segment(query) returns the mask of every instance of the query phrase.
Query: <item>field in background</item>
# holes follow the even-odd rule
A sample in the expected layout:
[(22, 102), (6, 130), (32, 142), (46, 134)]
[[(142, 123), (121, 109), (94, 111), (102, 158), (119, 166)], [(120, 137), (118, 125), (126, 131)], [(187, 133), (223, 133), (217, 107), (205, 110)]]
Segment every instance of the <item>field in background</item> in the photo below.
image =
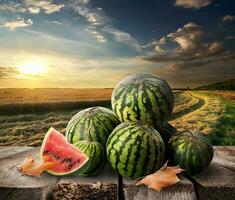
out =
[(9, 89), (0, 89), (0, 105), (4, 104), (27, 103), (41, 103), (63, 101), (74, 101), (95, 100), (101, 100), (110, 99), (112, 88), (105, 88), (101, 89), (91, 88), (78, 89), (68, 88), (45, 88), (29, 89), (27, 88), (23, 89), (11, 88)]
[[(71, 117), (81, 109), (94, 105), (102, 105), (110, 108), (110, 98), (112, 89), (0, 89), (0, 145), (25, 145), (36, 146), (40, 145), (47, 130), (52, 126), (63, 133), (67, 124)], [(175, 104), (173, 113), (171, 117), (170, 122), (180, 131), (187, 129), (196, 131), (200, 131), (207, 135), (214, 145), (235, 145), (235, 92), (183, 91), (175, 91)]]

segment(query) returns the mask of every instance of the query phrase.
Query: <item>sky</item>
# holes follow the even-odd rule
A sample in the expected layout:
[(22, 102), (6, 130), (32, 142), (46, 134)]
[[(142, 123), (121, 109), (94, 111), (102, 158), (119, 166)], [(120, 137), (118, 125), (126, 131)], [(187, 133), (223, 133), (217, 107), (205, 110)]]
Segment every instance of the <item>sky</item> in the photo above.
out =
[(57, 87), (64, 88), (94, 88), (113, 87), (124, 77), (133, 73), (150, 73), (160, 76), (169, 82), (172, 87), (196, 87), (202, 85), (235, 78), (235, 1), (227, 0), (91, 0), (0, 0), (0, 87), (29, 88)]

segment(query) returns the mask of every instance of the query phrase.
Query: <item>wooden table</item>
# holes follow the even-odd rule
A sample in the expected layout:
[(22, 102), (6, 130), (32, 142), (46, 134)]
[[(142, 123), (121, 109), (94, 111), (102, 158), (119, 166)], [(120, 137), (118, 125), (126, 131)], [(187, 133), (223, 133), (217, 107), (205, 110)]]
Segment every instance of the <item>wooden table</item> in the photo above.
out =
[(17, 166), (20, 165), (28, 154), (32, 154), (38, 158), (39, 148), (4, 146), (0, 146), (0, 200), (24, 200), (22, 199), (39, 200), (51, 199), (60, 200), (58, 199), (66, 200), (70, 199), (87, 200), (107, 200), (111, 199), (140, 200), (155, 200), (159, 199), (164, 200), (172, 199), (187, 200), (195, 199), (204, 200), (204, 199), (235, 200), (235, 147), (227, 147), (218, 146), (214, 147), (215, 153), (213, 160), (210, 166), (200, 174), (189, 177), (181, 177), (181, 182), (171, 187), (164, 189), (159, 193), (144, 186), (135, 186), (134, 181), (120, 176), (116, 173), (107, 165), (102, 174), (95, 177), (81, 177), (77, 176), (69, 177), (56, 177), (49, 174), (45, 173), (40, 177), (35, 177), (23, 176), (17, 171)]

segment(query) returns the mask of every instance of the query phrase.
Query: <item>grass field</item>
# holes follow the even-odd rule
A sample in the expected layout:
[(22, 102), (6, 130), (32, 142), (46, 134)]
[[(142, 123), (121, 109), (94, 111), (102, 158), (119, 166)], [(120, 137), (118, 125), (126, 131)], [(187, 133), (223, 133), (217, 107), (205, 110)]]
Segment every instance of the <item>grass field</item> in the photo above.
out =
[[(81, 109), (94, 105), (102, 105), (110, 108), (110, 98), (112, 89), (0, 89), (0, 145), (25, 145), (36, 146), (40, 145), (47, 130), (52, 126), (63, 133), (67, 124), (71, 117)], [(235, 145), (235, 92), (183, 91), (175, 91), (175, 104), (173, 113), (171, 117), (170, 122), (180, 131), (187, 129), (203, 132), (215, 145)]]

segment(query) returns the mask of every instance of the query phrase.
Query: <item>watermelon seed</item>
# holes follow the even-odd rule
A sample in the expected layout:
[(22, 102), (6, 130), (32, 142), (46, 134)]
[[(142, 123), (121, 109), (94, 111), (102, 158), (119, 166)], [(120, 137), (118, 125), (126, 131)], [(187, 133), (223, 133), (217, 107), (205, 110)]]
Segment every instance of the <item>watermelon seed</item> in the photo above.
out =
[(71, 163), (68, 167), (68, 171), (69, 170), (72, 168), (72, 164)]
[(72, 161), (72, 159), (71, 158), (67, 158), (66, 163), (71, 163)]
[(49, 153), (49, 151), (48, 150), (44, 150), (43, 153), (44, 155)]
[(80, 159), (79, 160), (78, 158), (77, 163), (80, 163)]

